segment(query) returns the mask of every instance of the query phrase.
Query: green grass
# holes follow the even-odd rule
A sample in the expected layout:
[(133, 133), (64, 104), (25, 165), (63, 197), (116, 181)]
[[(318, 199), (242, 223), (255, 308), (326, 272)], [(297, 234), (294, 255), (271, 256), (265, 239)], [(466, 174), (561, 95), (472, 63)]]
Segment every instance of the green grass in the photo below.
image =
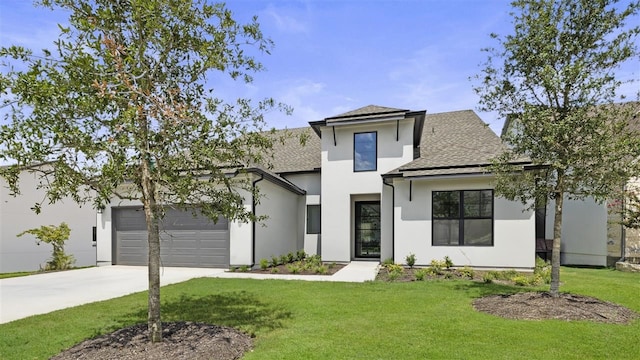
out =
[(40, 270), (30, 271), (16, 272), (4, 273), (0, 273), (0, 279), (27, 276), (33, 275), (44, 274), (49, 272), (60, 271), (67, 271), (79, 269), (83, 269), (92, 267), (96, 267), (94, 266), (84, 266), (80, 267), (75, 267), (63, 270), (52, 270), (48, 271)]
[[(189, 320), (232, 326), (255, 335), (255, 350), (246, 355), (245, 359), (395, 359), (423, 358), (440, 359), (556, 359), (637, 359), (640, 336), (640, 319), (629, 325), (618, 325), (582, 322), (508, 320), (473, 311), (471, 304), (472, 299), (489, 294), (532, 290), (525, 288), (472, 282), (463, 280), (392, 283), (375, 282), (362, 284), (295, 281), (226, 279), (197, 279), (162, 288), (164, 321)], [(87, 338), (146, 320), (146, 292), (60, 311), (0, 325), (0, 359), (45, 359)], [(640, 312), (640, 275), (601, 269), (562, 268), (562, 290), (596, 297), (621, 304)]]
[(37, 272), (30, 271), (27, 271), (23, 272), (18, 272), (4, 273), (0, 273), (0, 279), (10, 278), (17, 277), (27, 276), (35, 274), (37, 274)]

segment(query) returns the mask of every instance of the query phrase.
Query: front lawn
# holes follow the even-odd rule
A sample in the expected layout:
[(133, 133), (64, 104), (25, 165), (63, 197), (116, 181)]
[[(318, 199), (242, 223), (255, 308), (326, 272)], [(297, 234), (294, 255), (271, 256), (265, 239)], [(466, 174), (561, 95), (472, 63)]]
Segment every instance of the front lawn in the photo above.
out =
[[(473, 298), (489, 294), (530, 290), (526, 288), (458, 280), (438, 280), (402, 283), (371, 282), (362, 284), (272, 280), (221, 279), (198, 279), (162, 288), (164, 321), (190, 320), (237, 327), (256, 336), (254, 351), (246, 355), (245, 359), (510, 359), (518, 358), (537, 359), (637, 359), (640, 341), (640, 319), (627, 326), (584, 322), (507, 320), (474, 311), (471, 305)], [(45, 359), (82, 340), (146, 320), (146, 293), (138, 293), (113, 300), (81, 306), (0, 325), (0, 359)], [(562, 289), (618, 303), (640, 312), (640, 275), (603, 269), (584, 269), (562, 268)]]

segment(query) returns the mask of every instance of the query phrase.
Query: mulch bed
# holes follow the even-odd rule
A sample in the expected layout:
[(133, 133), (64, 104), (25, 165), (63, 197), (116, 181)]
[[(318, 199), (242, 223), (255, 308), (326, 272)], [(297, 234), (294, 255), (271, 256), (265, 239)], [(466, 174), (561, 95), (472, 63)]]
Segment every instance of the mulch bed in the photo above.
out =
[(158, 359), (185, 360), (189, 359), (198, 360), (210, 359), (229, 360), (240, 359), (244, 353), (252, 349), (252, 341), (251, 337), (232, 328), (192, 322), (171, 322), (162, 324), (163, 328), (163, 342), (154, 344), (149, 341), (147, 324), (140, 324), (118, 330), (110, 334), (103, 335), (80, 343), (51, 358), (53, 360), (91, 360), (95, 359), (110, 360)]
[(474, 300), (473, 306), (476, 310), (506, 318), (525, 320), (534, 320), (555, 319), (569, 321), (584, 320), (598, 322), (620, 324), (627, 324), (640, 317), (639, 314), (625, 307), (616, 304), (585, 296), (563, 293), (554, 298), (548, 292), (525, 292), (513, 294), (488, 296)]
[[(318, 273), (312, 270), (303, 270), (294, 275), (332, 275), (334, 274), (346, 266), (346, 264), (325, 264), (327, 267), (327, 273)], [(265, 270), (259, 269), (254, 269), (249, 272), (253, 273), (279, 275), (287, 274), (285, 275), (293, 274), (286, 265), (277, 265), (275, 272), (271, 267)]]

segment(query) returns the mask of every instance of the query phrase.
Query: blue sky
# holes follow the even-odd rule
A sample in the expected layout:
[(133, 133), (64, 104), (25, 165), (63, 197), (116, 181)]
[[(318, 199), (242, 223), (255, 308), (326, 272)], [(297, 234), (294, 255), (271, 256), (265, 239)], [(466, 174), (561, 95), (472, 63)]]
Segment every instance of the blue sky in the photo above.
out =
[[(480, 49), (494, 44), (489, 37), (490, 33), (507, 34), (511, 31), (510, 4), (504, 0), (415, 0), (285, 1), (239, 0), (226, 3), (239, 21), (247, 21), (256, 14), (264, 33), (276, 43), (272, 54), (259, 57), (268, 70), (257, 74), (249, 85), (218, 79), (210, 84), (221, 97), (231, 99), (239, 96), (257, 99), (271, 97), (294, 107), (293, 116), (270, 112), (267, 116), (269, 125), (277, 128), (306, 126), (309, 121), (317, 120), (371, 104), (415, 110), (426, 110), (431, 113), (468, 109), (476, 110), (478, 99), (468, 78), (478, 73), (486, 56)], [(66, 23), (66, 14), (34, 7), (30, 0), (0, 0), (0, 46), (21, 45), (34, 49), (50, 48), (58, 33), (57, 23)], [(640, 75), (640, 60), (636, 59), (618, 72), (620, 79), (638, 79)], [(504, 121), (495, 113), (477, 113), (498, 134)], [(622, 93), (631, 96), (639, 90), (638, 83), (623, 88)]]

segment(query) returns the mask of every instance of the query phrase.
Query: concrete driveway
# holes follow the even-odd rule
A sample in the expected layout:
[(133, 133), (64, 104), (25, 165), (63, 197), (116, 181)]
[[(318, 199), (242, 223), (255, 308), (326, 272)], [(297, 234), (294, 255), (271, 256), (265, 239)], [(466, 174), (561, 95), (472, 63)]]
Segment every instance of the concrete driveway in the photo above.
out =
[[(148, 286), (147, 268), (134, 266), (114, 266), (98, 267), (34, 275), (23, 277), (0, 279), (0, 323), (5, 323), (30, 316), (93, 302), (110, 299), (137, 292), (147, 290)], [(161, 273), (161, 286), (176, 283), (199, 277), (216, 276), (224, 272), (224, 269), (198, 268), (162, 268)]]
[[(93, 302), (111, 299), (148, 289), (147, 266), (123, 266), (115, 265), (33, 275), (0, 280), (0, 324), (35, 315)], [(227, 272), (223, 269), (203, 268), (187, 268), (169, 267), (161, 268), (161, 286), (167, 285), (201, 277), (269, 279), (318, 281), (361, 282), (374, 280), (380, 263), (368, 261), (353, 261), (333, 275), (278, 275), (232, 272)]]

